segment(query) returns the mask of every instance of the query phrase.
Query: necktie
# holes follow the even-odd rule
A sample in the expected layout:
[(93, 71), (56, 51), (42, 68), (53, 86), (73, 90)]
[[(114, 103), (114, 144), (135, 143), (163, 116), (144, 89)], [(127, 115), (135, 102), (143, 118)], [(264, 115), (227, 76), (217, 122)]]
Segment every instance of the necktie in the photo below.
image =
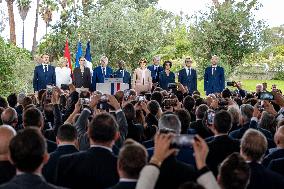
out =
[(105, 77), (105, 68), (103, 66), (103, 74)]
[(45, 72), (49, 71), (47, 69), (47, 65), (43, 66), (45, 67), (44, 69), (44, 73)]
[(215, 75), (216, 67), (212, 67), (212, 75)]

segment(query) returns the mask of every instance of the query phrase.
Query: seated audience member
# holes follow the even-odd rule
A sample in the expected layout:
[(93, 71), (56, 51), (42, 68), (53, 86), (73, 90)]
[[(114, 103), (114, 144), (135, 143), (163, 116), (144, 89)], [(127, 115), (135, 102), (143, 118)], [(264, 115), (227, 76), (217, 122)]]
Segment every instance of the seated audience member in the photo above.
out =
[(200, 136), (205, 139), (205, 138), (213, 136), (213, 134), (211, 130), (205, 125), (204, 125), (203, 121), (204, 117), (205, 116), (208, 109), (208, 106), (204, 104), (201, 105), (197, 107), (195, 114), (196, 114), (196, 121), (191, 122), (190, 127), (190, 129), (193, 129), (195, 133), (199, 135)]
[(232, 153), (234, 154), (229, 155), (220, 165), (218, 177), (217, 176), (218, 183), (222, 189), (246, 189), (249, 183), (250, 173), (250, 168), (249, 166), (243, 158), (237, 153)]
[(180, 109), (178, 110), (177, 110), (174, 112), (178, 117), (181, 122), (181, 134), (188, 134), (188, 130), (191, 120), (191, 119), (190, 115), (188, 111), (184, 109)]
[(184, 109), (185, 109), (190, 113), (191, 117), (191, 121), (195, 121), (196, 119), (196, 117), (193, 111), (193, 110), (195, 106), (195, 100), (190, 96), (186, 96), (183, 101), (183, 105)]
[(262, 164), (265, 167), (267, 167), (272, 160), (280, 158), (284, 158), (284, 126), (281, 126), (277, 131), (275, 134), (274, 139), (274, 141), (277, 147), (276, 146), (276, 150), (273, 151), (269, 154), (263, 159)]
[(231, 117), (229, 113), (224, 110), (220, 110), (222, 111), (217, 112), (215, 116), (213, 125), (210, 128), (214, 134), (214, 138), (209, 142), (208, 141), (209, 153), (207, 159), (207, 164), (209, 168), (214, 174), (216, 176), (217, 176), (219, 164), (229, 155), (234, 152), (239, 152), (240, 149), (239, 146), (240, 145), (238, 140), (231, 139), (228, 135), (228, 133), (231, 127), (232, 123)]
[(15, 130), (17, 130), (16, 125), (17, 127), (18, 119), (18, 118), (16, 110), (13, 108), (9, 108), (11, 107), (7, 108), (3, 111), (1, 115), (1, 119), (3, 124), (6, 125), (12, 126)]
[(1, 141), (0, 144), (0, 184), (2, 184), (9, 181), (16, 173), (16, 170), (14, 166), (10, 163), (9, 158), (9, 144), (11, 140), (16, 134), (16, 132), (12, 127), (3, 125), (1, 126), (0, 127), (0, 137)]
[(17, 175), (13, 177), (10, 181), (0, 186), (0, 189), (29, 189), (33, 188), (34, 189), (53, 189), (60, 188), (53, 185), (49, 184), (42, 178), (41, 173), (43, 165), (48, 161), (49, 157), (46, 148), (46, 143), (42, 135), (38, 129), (32, 128), (26, 128), (26, 129), (19, 131), (17, 135), (12, 139), (9, 146), (10, 154), (10, 159), (15, 166), (17, 170)]
[(249, 164), (251, 171), (250, 181), (249, 182), (248, 189), (268, 189), (266, 188), (282, 189), (284, 185), (284, 177), (263, 167), (260, 163), (265, 154), (265, 153), (267, 149), (267, 141), (265, 137), (261, 132), (254, 129), (248, 129), (245, 133), (241, 140), (240, 151), (242, 156)]
[(72, 125), (66, 124), (61, 126), (60, 126), (57, 133), (56, 139), (58, 146), (56, 150), (50, 154), (50, 156), (49, 161), (45, 165), (43, 168), (43, 175), (48, 183), (53, 183), (54, 185), (55, 181), (56, 169), (58, 161), (61, 156), (78, 152), (76, 144), (77, 145), (78, 145), (77, 140), (77, 133), (76, 129)]
[(140, 124), (135, 124), (134, 121), (136, 118), (136, 114), (134, 106), (130, 103), (128, 103), (123, 107), (123, 111), (125, 115), (127, 122), (128, 126), (128, 130), (127, 137), (125, 138), (130, 138), (138, 142), (142, 142), (143, 141), (143, 137), (144, 129), (142, 125)]
[(88, 127), (88, 134), (90, 142), (90, 148), (86, 151), (81, 152), (63, 156), (59, 160), (57, 168), (57, 176), (56, 183), (61, 186), (72, 188), (82, 188), (86, 189), (91, 188), (103, 189), (114, 185), (118, 182), (117, 163), (117, 158), (112, 152), (112, 148), (115, 142), (119, 137), (119, 131), (118, 125), (114, 118), (110, 114), (106, 113), (102, 113), (95, 116), (92, 121)]
[(118, 183), (114, 186), (113, 185), (112, 189), (135, 189), (136, 185), (140, 172), (147, 162), (147, 152), (145, 148), (140, 144), (130, 139), (126, 139), (125, 143), (121, 149), (120, 150), (118, 157), (117, 168), (120, 179)]
[[(197, 174), (193, 167), (193, 166), (184, 163), (176, 159), (178, 152), (175, 153), (171, 155), (163, 161), (160, 166), (160, 174), (155, 187), (156, 189), (161, 188), (169, 188), (174, 189), (179, 187), (179, 185), (187, 181), (195, 181), (197, 177)], [(177, 116), (173, 114), (164, 114), (160, 119), (158, 125), (160, 130), (162, 130), (166, 129), (170, 130), (176, 134), (180, 134), (181, 130), (181, 124)]]
[[(38, 128), (41, 132), (43, 132), (44, 122), (43, 116), (41, 112), (36, 108), (30, 108), (26, 110), (25, 109), (23, 116), (23, 124), (24, 128), (30, 127), (34, 127)], [(47, 144), (47, 148), (48, 152), (49, 153), (53, 152), (57, 147), (56, 143), (48, 139), (46, 139)]]

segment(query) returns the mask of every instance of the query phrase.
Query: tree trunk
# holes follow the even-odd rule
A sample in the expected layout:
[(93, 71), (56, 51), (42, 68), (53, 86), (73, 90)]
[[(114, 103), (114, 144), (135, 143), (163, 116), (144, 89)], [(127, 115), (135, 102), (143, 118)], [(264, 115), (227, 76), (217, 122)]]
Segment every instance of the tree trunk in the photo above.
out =
[(40, 0), (37, 0), (36, 15), (34, 30), (33, 43), (32, 50), (32, 54), (33, 58), (36, 52), (37, 42), (36, 38), (37, 34), (38, 22), (39, 8)]
[(23, 23), (22, 34), (22, 48), (24, 48), (24, 42), (25, 30), (25, 26), (24, 28), (25, 21), (23, 19)]
[(219, 7), (220, 4), (218, 0), (212, 0), (214, 5), (216, 8)]
[(15, 26), (14, 14), (13, 9), (13, 2), (15, 1), (11, 0), (6, 0), (7, 4), (8, 11), (9, 17), (10, 33), (10, 42), (15, 45), (16, 45), (16, 41)]

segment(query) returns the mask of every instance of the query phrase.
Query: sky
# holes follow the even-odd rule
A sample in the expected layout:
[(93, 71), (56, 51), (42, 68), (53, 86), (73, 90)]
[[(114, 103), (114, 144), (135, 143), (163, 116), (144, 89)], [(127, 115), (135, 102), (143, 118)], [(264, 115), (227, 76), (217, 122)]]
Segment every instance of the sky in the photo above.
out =
[[(283, 9), (284, 5), (284, 0), (258, 0), (263, 6), (257, 11), (255, 13), (256, 18), (265, 20), (270, 27), (279, 26), (284, 24), (284, 13)], [(159, 7), (177, 14), (179, 14), (181, 10), (184, 14), (193, 15), (200, 10), (206, 10), (207, 6), (212, 5), (212, 0), (159, 0), (158, 8)], [(32, 47), (33, 33), (35, 18), (36, 0), (32, 0), (31, 7), (26, 19), (25, 24), (25, 47), (30, 51)], [(18, 9), (16, 5), (16, 0), (14, 3), (14, 9), (16, 29), (17, 40), (17, 44), (20, 48), (22, 45), (22, 21), (19, 14)], [(37, 36), (38, 42), (45, 34), (45, 24), (41, 17), (39, 19), (39, 24)], [(9, 26), (7, 20), (5, 30), (1, 34), (1, 36), (8, 40), (9, 36)], [(3, 10), (6, 15), (8, 15), (7, 8), (5, 0), (2, 0), (2, 3), (0, 3), (0, 9)], [(53, 21), (51, 23), (55, 23), (59, 18), (59, 13), (54, 13)]]

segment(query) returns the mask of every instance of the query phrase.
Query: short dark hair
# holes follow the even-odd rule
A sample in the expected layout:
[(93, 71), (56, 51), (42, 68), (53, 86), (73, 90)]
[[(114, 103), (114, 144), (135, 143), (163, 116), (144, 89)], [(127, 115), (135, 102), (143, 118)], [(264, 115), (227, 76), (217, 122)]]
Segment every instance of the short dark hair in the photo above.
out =
[(232, 124), (232, 118), (229, 112), (225, 111), (226, 110), (221, 110), (217, 112), (214, 119), (214, 126), (218, 133), (228, 133), (231, 128)]
[(136, 116), (136, 114), (134, 106), (132, 103), (127, 103), (125, 106), (124, 104), (123, 111), (127, 120), (135, 120)]
[(31, 97), (27, 97), (29, 96), (25, 97), (24, 98), (22, 104), (22, 105), (25, 110), (27, 106), (31, 104), (32, 104), (32, 100)]
[(25, 110), (23, 114), (23, 123), (24, 127), (26, 127), (33, 126), (41, 128), (40, 127), (42, 126), (43, 120), (43, 116), (41, 112), (36, 108), (30, 108), (26, 110)]
[(89, 129), (88, 132), (89, 136), (93, 141), (104, 142), (110, 142), (115, 139), (116, 132), (118, 131), (118, 125), (116, 121), (112, 115), (108, 113), (102, 113), (95, 116), (89, 125)]
[(34, 128), (26, 128), (24, 129), (19, 131), (17, 135), (12, 139), (9, 146), (10, 152), (10, 156), (16, 168), (23, 172), (33, 173), (42, 163), (44, 155), (46, 152), (46, 144), (45, 140), (38, 129)]
[(151, 96), (151, 100), (156, 100), (160, 105), (161, 106), (162, 105), (163, 97), (162, 93), (158, 91), (154, 91), (156, 92), (153, 92)]
[(160, 107), (159, 103), (155, 100), (151, 100), (150, 102), (149, 100), (147, 107), (151, 114), (156, 115), (157, 115), (158, 111), (159, 111)]
[(127, 176), (129, 178), (133, 178), (137, 179), (142, 169), (146, 164), (148, 155), (146, 150), (145, 147), (131, 139), (127, 139), (125, 142), (124, 146), (121, 148), (118, 156), (118, 160), (119, 166), (124, 172)]
[(227, 88), (223, 90), (222, 93), (221, 93), (223, 98), (230, 98), (232, 95), (231, 91)]
[(197, 107), (195, 114), (196, 114), (196, 118), (201, 119), (203, 119), (206, 113), (209, 108), (206, 104), (201, 104), (201, 105)]
[(13, 94), (10, 94), (7, 98), (8, 103), (10, 107), (15, 107), (17, 104), (17, 97), (16, 93), (11, 93)]
[(77, 131), (75, 127), (70, 124), (64, 124), (58, 128), (57, 134), (57, 138), (62, 141), (73, 142), (75, 139), (76, 141), (77, 135)]
[(164, 69), (166, 65), (166, 64), (170, 64), (170, 67), (172, 67), (172, 62), (167, 60), (168, 61), (164, 61), (163, 66)]
[(178, 117), (181, 123), (181, 134), (187, 134), (187, 131), (189, 127), (191, 121), (191, 117), (189, 112), (187, 110), (183, 109), (178, 109), (180, 110), (177, 110), (174, 112)]
[(221, 164), (220, 169), (219, 167), (220, 185), (225, 189), (244, 189), (247, 187), (250, 176), (250, 168), (248, 164), (246, 162), (239, 154), (235, 152), (228, 156)]
[(45, 104), (44, 107), (44, 111), (43, 109), (44, 113), (45, 119), (49, 121), (53, 121), (54, 119), (53, 108), (53, 104), (49, 103), (50, 104)]
[(0, 107), (7, 108), (8, 107), (8, 103), (7, 103), (6, 99), (0, 96)]
[(185, 97), (183, 103), (183, 107), (190, 112), (191, 112), (193, 108), (195, 105), (195, 101), (192, 97), (188, 95), (188, 96)]

